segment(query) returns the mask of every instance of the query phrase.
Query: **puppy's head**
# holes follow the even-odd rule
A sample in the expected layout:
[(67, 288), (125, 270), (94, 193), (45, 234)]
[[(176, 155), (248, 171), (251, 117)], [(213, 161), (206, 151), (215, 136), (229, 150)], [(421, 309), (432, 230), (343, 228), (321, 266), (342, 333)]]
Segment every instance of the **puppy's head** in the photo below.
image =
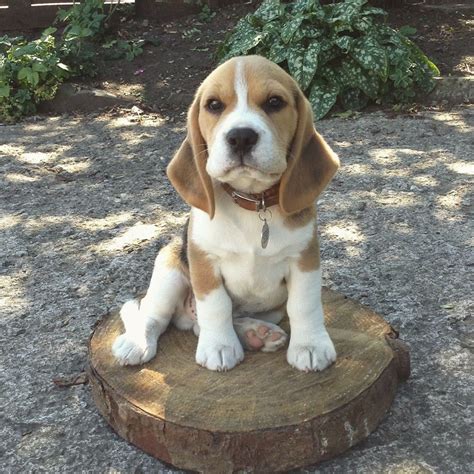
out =
[(200, 86), (188, 114), (188, 135), (168, 167), (168, 175), (173, 185), (188, 204), (206, 211), (213, 218), (215, 208), (213, 182), (226, 182), (236, 189), (247, 193), (259, 193), (280, 181), (279, 204), (284, 214), (291, 214), (310, 206), (328, 183), (338, 168), (338, 159), (314, 128), (311, 107), (296, 83), (283, 69), (262, 57), (256, 56), (232, 58), (212, 72)]

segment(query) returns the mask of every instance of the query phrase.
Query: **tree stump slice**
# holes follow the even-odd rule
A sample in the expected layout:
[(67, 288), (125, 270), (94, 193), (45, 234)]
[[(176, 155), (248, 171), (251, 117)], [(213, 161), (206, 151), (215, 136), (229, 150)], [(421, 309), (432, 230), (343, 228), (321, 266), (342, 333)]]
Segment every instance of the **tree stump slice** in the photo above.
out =
[[(208, 473), (229, 473), (240, 470), (259, 472), (278, 472), (313, 464), (336, 456), (367, 437), (378, 425), (391, 406), (398, 383), (409, 377), (409, 354), (406, 345), (397, 340), (398, 334), (384, 320), (369, 309), (331, 290), (323, 289), (323, 301), (328, 330), (335, 344), (338, 356), (336, 363), (323, 372), (302, 373), (287, 365), (285, 350), (274, 353), (246, 352), (245, 361), (229, 372), (212, 372), (197, 365), (194, 360), (197, 338), (191, 333), (169, 328), (160, 339), (157, 357), (142, 366), (121, 367), (111, 353), (112, 342), (124, 330), (118, 313), (106, 315), (97, 325), (89, 343), (89, 376), (93, 396), (100, 412), (119, 435), (156, 458), (180, 468)], [(288, 330), (288, 321), (284, 320), (281, 326)]]

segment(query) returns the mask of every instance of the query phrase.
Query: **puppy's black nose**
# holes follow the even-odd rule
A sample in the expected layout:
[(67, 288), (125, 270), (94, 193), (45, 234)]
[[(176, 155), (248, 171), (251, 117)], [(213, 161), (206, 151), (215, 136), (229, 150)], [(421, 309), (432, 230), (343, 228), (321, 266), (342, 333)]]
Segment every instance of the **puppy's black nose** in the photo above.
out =
[(233, 152), (240, 154), (244, 154), (250, 152), (257, 142), (259, 137), (258, 133), (256, 133), (253, 129), (249, 128), (234, 128), (229, 131), (226, 136), (226, 139)]

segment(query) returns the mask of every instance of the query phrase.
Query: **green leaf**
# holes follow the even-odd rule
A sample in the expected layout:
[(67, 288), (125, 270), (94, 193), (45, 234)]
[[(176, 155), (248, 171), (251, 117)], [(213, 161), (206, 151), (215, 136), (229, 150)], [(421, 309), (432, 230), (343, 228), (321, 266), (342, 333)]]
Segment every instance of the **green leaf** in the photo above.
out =
[(262, 28), (262, 32), (267, 36), (273, 37), (275, 38), (279, 36), (282, 28), (280, 23), (276, 21), (272, 21), (274, 22), (269, 22), (265, 24)]
[(50, 27), (46, 29), (42, 32), (42, 37), (44, 37), (44, 38), (53, 34), (57, 31), (57, 28), (51, 27)]
[(293, 36), (292, 41), (295, 42), (301, 41), (304, 38), (312, 39), (319, 38), (324, 35), (324, 31), (316, 26), (315, 24), (303, 24), (295, 33)]
[(320, 41), (321, 47), (321, 51), (319, 55), (319, 62), (321, 65), (329, 62), (337, 58), (341, 54), (339, 48), (336, 47), (332, 39), (326, 38), (322, 38)]
[(340, 95), (342, 107), (346, 110), (360, 110), (366, 106), (368, 102), (368, 99), (362, 93), (359, 89), (354, 88), (350, 88), (342, 91)]
[(426, 57), (426, 63), (431, 72), (434, 77), (439, 77), (440, 75), (440, 71), (436, 65), (430, 60)]
[(278, 42), (274, 42), (271, 47), (268, 53), (267, 57), (272, 61), (278, 64), (282, 63), (287, 57), (287, 52), (288, 48), (287, 46), (283, 44)]
[(407, 56), (406, 54), (406, 50), (404, 48), (400, 47), (393, 47), (391, 48), (387, 48), (387, 57), (390, 65), (395, 65), (405, 61)]
[(385, 50), (377, 41), (374, 37), (370, 36), (362, 37), (354, 41), (351, 55), (365, 70), (372, 71), (383, 78), (386, 78), (388, 73), (388, 67), (387, 56)]
[(302, 22), (303, 18), (304, 17), (297, 17), (292, 20), (286, 23), (281, 30), (281, 32), (280, 36), (284, 43), (289, 43), (291, 40), (294, 34), (299, 28)]
[(33, 70), (29, 78), (28, 79), (31, 84), (35, 87), (38, 85), (40, 79), (39, 77), (39, 73)]
[(32, 68), (33, 71), (40, 72), (47, 72), (48, 70), (48, 69), (44, 64), (40, 63), (33, 63)]
[(372, 18), (370, 17), (363, 17), (355, 20), (352, 24), (353, 28), (363, 33), (368, 33), (372, 31), (374, 27)]
[(318, 67), (318, 57), (321, 50), (321, 44), (317, 41), (313, 41), (307, 48), (304, 54), (303, 63), (303, 77), (302, 86), (304, 90), (308, 87), (312, 80), (315, 74)]
[(324, 117), (331, 109), (335, 103), (338, 95), (339, 89), (336, 85), (328, 83), (322, 80), (314, 80), (309, 96), (309, 100), (311, 104), (315, 118), (318, 120)]
[(299, 84), (302, 76), (303, 64), (303, 59), (304, 51), (302, 47), (298, 45), (288, 47), (287, 54), (287, 60), (288, 68), (290, 73)]
[(12, 47), (12, 52), (14, 57), (17, 58), (28, 55), (34, 54), (35, 50), (36, 50), (36, 46), (34, 42), (33, 42), (17, 47)]
[(31, 75), (32, 71), (30, 67), (22, 67), (18, 72), (17, 76), (19, 80), (27, 79)]
[(81, 36), (86, 37), (88, 37), (93, 35), (93, 33), (91, 29), (86, 27), (81, 30)]
[(412, 36), (417, 33), (417, 29), (408, 25), (404, 25), (399, 29), (399, 33), (407, 37)]
[(82, 29), (78, 24), (74, 24), (71, 28), (67, 30), (67, 34), (71, 36), (80, 36), (81, 34)]
[(339, 89), (343, 86), (343, 82), (340, 79), (340, 71), (336, 71), (331, 67), (326, 64), (318, 68), (317, 76), (316, 79), (319, 80), (320, 78), (325, 80), (326, 82), (335, 86)]
[(307, 12), (311, 11), (315, 6), (316, 4), (315, 0), (297, 0), (293, 2), (292, 7), (292, 13), (295, 14)]
[(315, 41), (312, 43), (305, 49), (301, 47), (293, 47), (289, 48), (287, 58), (288, 66), (291, 74), (299, 84), (302, 90), (306, 90), (311, 82), (318, 66), (318, 57), (321, 47), (319, 43)]
[(340, 84), (348, 88), (353, 88), (355, 87), (360, 89), (368, 96), (373, 99), (378, 98), (379, 88), (379, 80), (375, 75), (363, 69), (353, 59), (347, 58), (340, 66), (338, 70)]
[(339, 36), (334, 42), (339, 48), (345, 52), (348, 52), (353, 42), (353, 38), (349, 36)]
[(363, 16), (364, 15), (376, 15), (387, 16), (388, 14), (386, 11), (380, 8), (368, 6), (362, 9)]
[(0, 84), (0, 97), (9, 97), (10, 95), (10, 86), (7, 84)]
[(337, 22), (344, 23), (348, 26), (358, 17), (362, 6), (368, 1), (366, 0), (352, 0), (334, 4), (334, 8), (331, 17), (329, 21), (333, 23)]
[(265, 35), (254, 28), (250, 24), (246, 22), (242, 22), (239, 29), (235, 32), (234, 44), (237, 48), (233, 51), (239, 52), (239, 54), (245, 54), (251, 49), (256, 46), (261, 42)]
[(263, 22), (267, 22), (279, 17), (283, 12), (283, 8), (279, 0), (264, 0), (259, 8), (255, 12), (254, 16), (263, 21)]

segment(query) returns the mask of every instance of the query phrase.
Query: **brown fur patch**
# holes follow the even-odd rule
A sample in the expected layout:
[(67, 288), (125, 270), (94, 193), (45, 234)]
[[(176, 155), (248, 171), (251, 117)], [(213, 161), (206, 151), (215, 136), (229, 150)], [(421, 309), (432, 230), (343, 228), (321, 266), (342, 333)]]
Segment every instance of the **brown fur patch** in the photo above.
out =
[(288, 166), (281, 178), (280, 189), (280, 206), (284, 214), (288, 215), (311, 206), (333, 177), (339, 166), (339, 159), (319, 133), (314, 129), (312, 108), (308, 100), (298, 88), (297, 95), (298, 123), (289, 153)]
[(303, 272), (307, 272), (317, 270), (320, 266), (320, 252), (318, 234), (317, 227), (315, 223), (313, 231), (313, 235), (306, 248), (302, 252), (298, 261), (298, 265), (299, 269)]
[[(250, 107), (259, 114), (273, 132), (273, 136), (282, 150), (286, 153), (289, 148), (297, 127), (298, 115), (295, 98), (297, 89), (297, 85), (294, 81), (285, 71), (275, 64), (270, 62), (259, 56), (247, 56), (244, 62), (244, 72), (248, 90), (248, 102)], [(285, 101), (287, 105), (279, 111), (273, 112), (268, 114), (262, 109), (262, 105), (272, 96), (279, 96)]]
[(181, 254), (183, 242), (181, 237), (176, 237), (167, 244), (167, 245), (160, 250), (160, 254), (164, 256), (166, 264), (169, 268), (177, 269), (184, 273), (189, 278), (189, 270), (186, 265), (184, 265), (181, 258)]
[(303, 227), (307, 225), (316, 218), (316, 210), (314, 205), (310, 207), (306, 208), (299, 212), (290, 215), (284, 218), (284, 223), (285, 227), (292, 229)]
[(202, 299), (213, 290), (219, 287), (222, 283), (221, 277), (217, 276), (212, 262), (208, 254), (198, 247), (197, 245), (190, 241), (188, 245), (188, 255), (190, 267), (190, 271), (191, 283), (194, 293), (198, 299)]
[[(297, 116), (295, 97), (297, 87), (295, 82), (285, 71), (275, 64), (259, 56), (249, 56), (232, 59), (220, 66), (207, 77), (199, 89), (200, 100), (199, 107), (199, 126), (205, 141), (210, 148), (213, 144), (218, 124), (230, 113), (234, 110), (237, 102), (235, 87), (236, 62), (242, 63), (248, 93), (247, 100), (250, 108), (259, 114), (268, 125), (280, 147), (286, 151), (288, 149), (296, 128)], [(280, 96), (288, 105), (276, 113), (267, 114), (262, 107), (271, 96)], [(221, 114), (212, 114), (204, 108), (210, 99), (220, 100), (226, 107)]]
[(188, 112), (187, 126), (188, 130), (187, 136), (169, 164), (167, 168), (167, 174), (172, 184), (184, 200), (190, 205), (198, 208), (208, 213), (212, 219), (215, 210), (214, 195), (212, 182), (206, 170), (207, 156), (207, 148), (198, 123), (199, 115), (200, 94), (199, 90)]

